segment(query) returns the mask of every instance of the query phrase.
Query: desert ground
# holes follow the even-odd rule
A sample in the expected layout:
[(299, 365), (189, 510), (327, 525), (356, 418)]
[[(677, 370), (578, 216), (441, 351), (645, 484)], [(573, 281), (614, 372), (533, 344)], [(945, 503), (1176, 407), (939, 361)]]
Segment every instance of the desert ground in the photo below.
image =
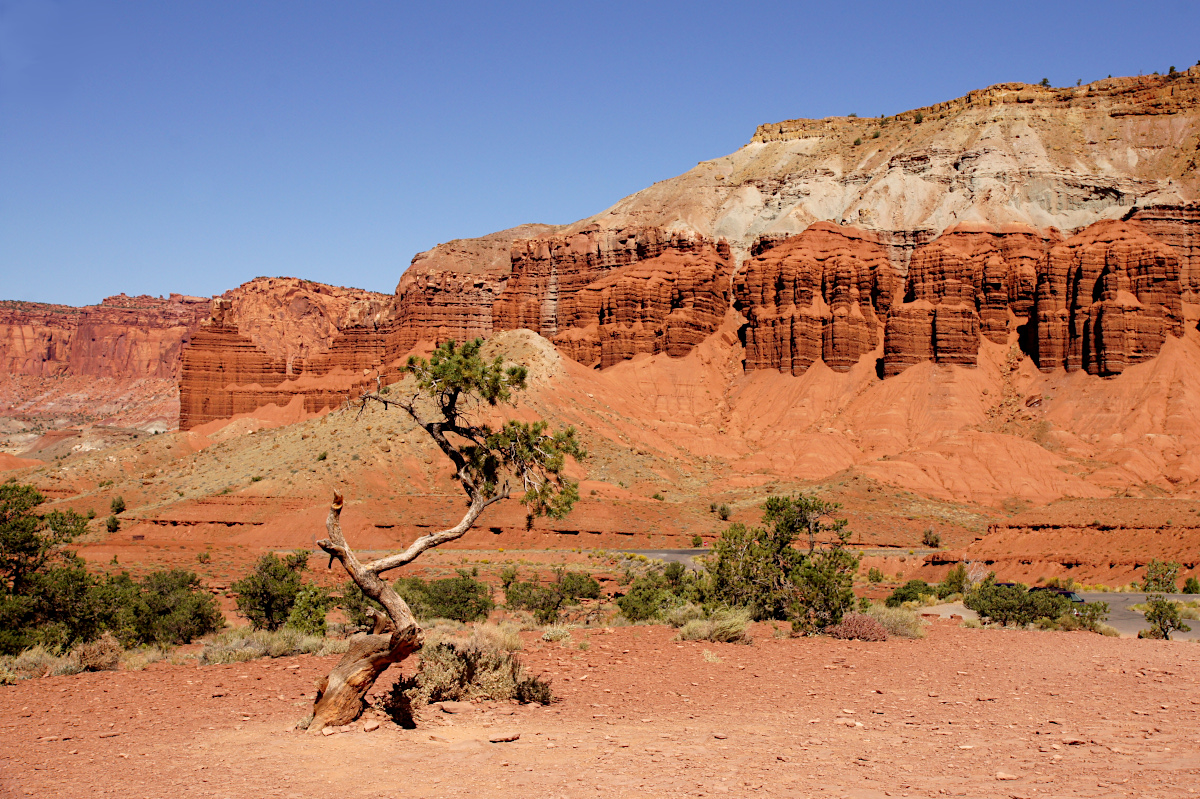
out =
[[(337, 659), (302, 656), (205, 667), (156, 663), (139, 672), (106, 672), (28, 680), (0, 691), (0, 793), (7, 797), (420, 797), (465, 796), (627, 797), (689, 796), (978, 797), (1165, 797), (1194, 795), (1200, 787), (1200, 694), (1195, 683), (1200, 647), (1193, 643), (1107, 638), (1095, 634), (962, 628), (957, 621), (936, 620), (925, 639), (873, 643), (777, 636), (769, 624), (755, 625), (752, 645), (675, 641), (669, 627), (643, 626), (575, 629), (571, 640), (551, 643), (526, 632), (521, 658), (533, 672), (552, 678), (557, 700), (549, 706), (490, 703), (425, 707), (415, 729), (402, 729), (373, 710), (347, 729), (321, 736), (292, 729), (307, 712), (318, 680)], [(384, 691), (395, 668), (375, 687)]]

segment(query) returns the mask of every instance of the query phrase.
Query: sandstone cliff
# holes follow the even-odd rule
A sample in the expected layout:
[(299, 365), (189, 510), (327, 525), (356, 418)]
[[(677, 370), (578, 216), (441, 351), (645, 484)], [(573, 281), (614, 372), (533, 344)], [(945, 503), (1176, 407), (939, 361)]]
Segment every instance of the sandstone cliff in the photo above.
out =
[(184, 342), (210, 312), (210, 300), (173, 294), (167, 299), (146, 296), (130, 297), (123, 295), (107, 298), (98, 305), (78, 307), (18, 302), (0, 302), (0, 367), (5, 375), (23, 375), (41, 377), (69, 374), (124, 378), (176, 378), (179, 372), (179, 355)]
[(749, 319), (745, 330), (746, 370), (771, 368), (799, 375), (819, 358), (836, 371), (847, 371), (862, 355), (876, 348), (881, 336), (881, 319), (887, 313), (896, 279), (886, 253), (872, 234), (827, 223), (816, 223), (798, 236), (760, 242), (737, 279), (735, 306)]
[(1083, 369), (1092, 374), (1111, 375), (1157, 355), (1167, 335), (1178, 336), (1182, 333), (1182, 312), (1179, 259), (1170, 247), (1156, 241), (1133, 224), (1116, 221), (1095, 224), (1052, 249), (1047, 267), (1039, 277), (1036, 302), (1037, 332), (1035, 357), (1042, 370), (1064, 367), (1070, 370)]

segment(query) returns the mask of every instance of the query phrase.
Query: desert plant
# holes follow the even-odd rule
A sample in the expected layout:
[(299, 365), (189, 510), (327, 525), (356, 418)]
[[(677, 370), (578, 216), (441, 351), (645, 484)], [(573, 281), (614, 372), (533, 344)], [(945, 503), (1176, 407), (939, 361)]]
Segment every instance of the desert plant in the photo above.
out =
[(913, 579), (898, 587), (885, 599), (885, 605), (890, 608), (900, 607), (903, 603), (913, 601), (921, 601), (924, 597), (937, 595), (936, 589), (931, 586), (923, 580)]
[(489, 623), (477, 624), (473, 627), (469, 640), (482, 647), (489, 647), (511, 652), (519, 651), (524, 647), (519, 634), (520, 630), (519, 626), (511, 622), (504, 622), (498, 625)]
[(924, 114), (921, 112), (917, 112), (915, 115), (914, 120), (916, 124), (921, 124), (924, 119)]
[(673, 596), (663, 575), (658, 572), (652, 572), (634, 579), (625, 594), (617, 598), (616, 602), (623, 616), (633, 622), (646, 621), (657, 618), (672, 604)]
[(287, 627), (272, 631), (243, 627), (218, 634), (207, 640), (199, 656), (200, 665), (236, 663), (266, 657), (276, 658), (303, 654), (326, 655), (347, 652), (349, 641), (310, 636)]
[(120, 642), (110, 633), (106, 632), (94, 641), (82, 644), (75, 648), (74, 653), (83, 671), (100, 671), (116, 669), (124, 650)]
[(105, 519), (105, 526), (108, 533), (117, 533), (120, 529), (120, 520), (115, 515), (111, 515)]
[(322, 636), (326, 635), (326, 614), (331, 602), (329, 592), (317, 585), (303, 585), (296, 595), (285, 624), (285, 626), (307, 635)]
[(925, 637), (925, 624), (915, 612), (901, 607), (889, 607), (882, 605), (872, 605), (865, 613), (881, 624), (891, 637), (918, 639)]
[(984, 618), (1005, 625), (1026, 625), (1040, 619), (1056, 620), (1073, 609), (1070, 600), (1051, 591), (1027, 592), (1022, 585), (1002, 586), (989, 579), (965, 596), (964, 604)]
[(853, 145), (856, 146), (860, 146), (862, 143), (862, 137), (858, 137), (854, 140)]
[(691, 543), (692, 548), (699, 548), (703, 547), (703, 538), (697, 534), (692, 536)]
[(1149, 595), (1146, 601), (1147, 608), (1144, 615), (1151, 628), (1139, 632), (1139, 637), (1169, 640), (1171, 632), (1177, 631), (1188, 632), (1191, 628), (1182, 621), (1179, 604), (1159, 595)]
[(348, 723), (361, 714), (364, 696), (384, 670), (420, 648), (423, 635), (419, 623), (401, 597), (380, 576), (413, 561), (427, 550), (464, 536), (488, 507), (509, 497), (517, 485), (531, 525), (533, 515), (566, 516), (578, 498), (578, 486), (561, 475), (569, 457), (581, 459), (587, 456), (571, 427), (551, 434), (546, 423), (509, 420), (496, 430), (486, 420), (498, 404), (511, 402), (513, 393), (526, 387), (527, 371), (523, 366), (505, 366), (500, 357), (487, 361), (482, 357), (483, 341), (478, 339), (459, 346), (454, 340), (440, 345), (428, 360), (411, 356), (404, 370), (409, 381), (395, 399), (378, 391), (361, 395), (362, 410), (371, 402), (400, 409), (426, 434), (454, 466), (454, 477), (467, 498), (467, 509), (457, 525), (419, 537), (404, 550), (362, 564), (355, 556), (340, 527), (343, 498), (336, 492), (326, 520), (327, 537), (318, 546), (341, 563), (364, 594), (382, 605), (391, 629), (375, 624), (379, 634), (357, 638), (355, 647), (341, 660), (318, 693), (309, 730)]
[(941, 537), (931, 526), (924, 531), (922, 538), (922, 544), (927, 547), (934, 548), (940, 548), (941, 544)]
[(568, 627), (561, 625), (551, 625), (544, 630), (541, 637), (543, 640), (551, 642), (566, 640), (570, 639), (571, 631)]
[(117, 496), (112, 499), (110, 503), (110, 512), (114, 515), (120, 515), (126, 508), (126, 504), (122, 496)]
[(955, 594), (965, 594), (971, 588), (971, 581), (966, 564), (960, 563), (949, 570), (945, 578), (936, 586), (935, 593), (940, 600)]
[(683, 627), (690, 622), (703, 619), (705, 618), (705, 611), (700, 607), (690, 602), (671, 608), (665, 615), (665, 620), (671, 626), (677, 628)]
[(175, 569), (147, 574), (138, 584), (136, 603), (135, 637), (127, 643), (169, 645), (187, 644), (200, 637), (219, 630), (226, 624), (215, 599), (202, 588), (199, 576), (190, 571)]
[(320, 462), (326, 460), (328, 456), (328, 451), (321, 451), (317, 456), (316, 460)]
[(1200, 594), (1200, 580), (1198, 580), (1196, 576), (1189, 576), (1185, 581), (1182, 591), (1185, 594)]
[(882, 571), (877, 568), (873, 567), (868, 570), (867, 577), (869, 582), (875, 584), (882, 582), (884, 578)]
[(746, 631), (751, 618), (750, 612), (744, 608), (718, 608), (707, 618), (688, 621), (680, 629), (677, 635), (677, 640), (702, 640), (727, 643), (749, 643), (750, 639)]
[(845, 615), (839, 623), (828, 627), (826, 631), (831, 637), (850, 640), (877, 641), (888, 641), (888, 631), (878, 620), (869, 615), (858, 613), (850, 613)]
[(206, 550), (201, 552), (197, 554), (196, 559), (199, 564), (208, 564), (211, 560), (211, 552)]
[(517, 657), (510, 652), (473, 641), (441, 641), (424, 647), (421, 651), (419, 666), (414, 676), (399, 679), (384, 700), (383, 709), (391, 715), (403, 717), (411, 708), (438, 701), (511, 700), (549, 704), (552, 700), (549, 683), (538, 678), (528, 676)]
[(1153, 558), (1146, 567), (1145, 575), (1141, 584), (1141, 589), (1146, 592), (1167, 593), (1174, 593), (1177, 589), (1177, 579), (1181, 564), (1174, 562), (1165, 562)]
[(664, 501), (664, 496), (659, 492), (655, 492), (652, 496), (653, 499), (660, 501)]
[(231, 586), (236, 598), (238, 612), (249, 620), (254, 629), (276, 630), (286, 622), (301, 588), (301, 574), (307, 567), (309, 551), (302, 550), (279, 559), (274, 553), (267, 553), (260, 557), (251, 573)]
[(721, 521), (727, 521), (731, 513), (729, 506), (725, 504), (720, 504), (717, 508), (717, 515)]

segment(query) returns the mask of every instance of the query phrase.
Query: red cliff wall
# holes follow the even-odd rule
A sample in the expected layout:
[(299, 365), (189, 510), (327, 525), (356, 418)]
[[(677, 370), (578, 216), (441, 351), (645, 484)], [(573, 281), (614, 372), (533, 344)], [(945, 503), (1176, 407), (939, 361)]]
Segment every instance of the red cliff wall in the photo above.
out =
[(884, 247), (869, 233), (821, 221), (795, 237), (761, 241), (737, 279), (736, 306), (746, 317), (746, 369), (777, 369), (799, 375), (819, 358), (836, 371), (845, 371), (878, 345), (882, 328), (881, 319), (889, 306), (896, 280)]
[(14, 302), (0, 302), (0, 368), (5, 374), (44, 377), (69, 374), (86, 376), (120, 378), (176, 378), (179, 372), (179, 357), (183, 344), (209, 313), (209, 299), (172, 295), (167, 299), (119, 296), (107, 298), (99, 305), (76, 308), (67, 306)]
[(1150, 237), (1133, 222), (1107, 221), (1092, 225), (1052, 249), (1046, 270), (1039, 276), (1036, 304), (1037, 335), (1035, 359), (1043, 371), (1059, 367), (1102, 375), (1117, 374), (1127, 366), (1156, 356), (1166, 335), (1181, 336), (1183, 322), (1179, 260), (1173, 248)]
[(884, 376), (891, 376), (920, 361), (931, 360), (945, 364), (975, 365), (981, 336), (997, 343), (1006, 343), (1009, 333), (1027, 318), (1034, 304), (1038, 274), (1044, 270), (1051, 247), (1062, 239), (1056, 230), (1040, 232), (1021, 226), (1000, 227), (961, 225), (913, 251), (902, 299), (888, 313), (884, 353)]

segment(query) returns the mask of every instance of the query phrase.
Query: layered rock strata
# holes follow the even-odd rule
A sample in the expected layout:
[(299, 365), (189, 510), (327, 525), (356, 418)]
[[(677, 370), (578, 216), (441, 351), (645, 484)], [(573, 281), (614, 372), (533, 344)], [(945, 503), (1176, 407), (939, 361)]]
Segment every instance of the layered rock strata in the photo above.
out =
[(819, 358), (836, 371), (845, 371), (878, 345), (882, 330), (881, 320), (890, 305), (896, 279), (884, 249), (869, 233), (828, 223), (817, 223), (798, 236), (782, 239), (763, 239), (736, 280), (736, 306), (748, 319), (745, 333), (746, 369), (778, 369), (798, 376)]
[(44, 377), (63, 375), (81, 375), (110, 378), (176, 378), (179, 373), (179, 355), (185, 341), (209, 314), (210, 300), (174, 294), (165, 299), (146, 296), (128, 297), (122, 294), (102, 301), (99, 305), (80, 307), (17, 302), (0, 302), (0, 368), (5, 374)]
[(1044, 271), (1050, 248), (1062, 238), (1054, 229), (1040, 233), (1025, 226), (1011, 225), (996, 230), (987, 225), (960, 225), (914, 251), (904, 285), (903, 298), (888, 312), (883, 361), (883, 375), (893, 376), (914, 363), (930, 360), (943, 364), (975, 365), (981, 337), (1003, 344), (1017, 327), (1026, 320), (1034, 305), (1038, 275)]
[(1037, 338), (1034, 356), (1042, 371), (1062, 367), (1102, 375), (1118, 374), (1129, 365), (1150, 359), (1158, 353), (1166, 336), (1182, 334), (1182, 312), (1179, 259), (1171, 247), (1155, 240), (1137, 226), (1128, 222), (1110, 221), (1092, 225), (1051, 250), (1047, 268), (1039, 275), (1036, 303)]
[(1187, 205), (1163, 205), (1139, 209), (1130, 216), (1130, 221), (1136, 222), (1138, 227), (1155, 239), (1171, 246), (1180, 262), (1180, 281), (1184, 302), (1200, 303), (1200, 202)]
[(690, 249), (669, 248), (656, 257), (612, 269), (600, 278), (559, 299), (554, 324), (559, 332), (551, 338), (561, 351), (580, 363), (604, 368), (639, 354), (663, 353), (676, 357), (684, 356), (719, 327), (729, 305), (729, 285), (732, 268), (728, 248), (720, 244), (700, 243)]

